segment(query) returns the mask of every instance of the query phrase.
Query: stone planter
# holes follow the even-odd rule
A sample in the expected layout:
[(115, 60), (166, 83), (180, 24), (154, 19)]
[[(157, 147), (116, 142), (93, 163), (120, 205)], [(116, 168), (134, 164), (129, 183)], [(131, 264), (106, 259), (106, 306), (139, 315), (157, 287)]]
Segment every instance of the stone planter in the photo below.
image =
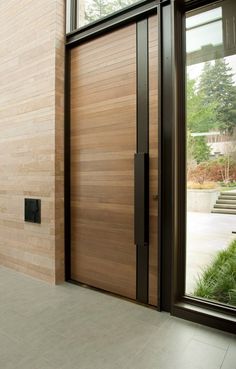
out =
[(187, 211), (192, 212), (198, 212), (209, 213), (211, 212), (216, 201), (219, 195), (219, 191), (215, 189), (211, 189), (207, 190), (203, 189), (188, 189), (187, 192)]

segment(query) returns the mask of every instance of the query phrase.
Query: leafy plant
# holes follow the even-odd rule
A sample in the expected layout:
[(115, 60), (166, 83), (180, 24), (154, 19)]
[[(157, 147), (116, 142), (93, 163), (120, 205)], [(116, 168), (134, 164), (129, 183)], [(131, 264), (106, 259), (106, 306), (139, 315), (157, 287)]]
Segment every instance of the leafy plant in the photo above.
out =
[(221, 182), (218, 184), (222, 187), (226, 187), (225, 188), (230, 190), (236, 188), (236, 182), (234, 181), (228, 183), (222, 182)]
[(225, 183), (229, 183), (231, 179), (231, 170), (232, 166), (234, 163), (233, 159), (229, 156), (231, 155), (227, 155), (220, 157), (218, 160), (219, 165), (220, 169), (220, 172), (222, 177), (222, 181)]
[(218, 252), (212, 262), (203, 272), (202, 276), (199, 277), (196, 287), (193, 293), (194, 296), (208, 299), (236, 306), (236, 240), (234, 240), (228, 247), (227, 249)]

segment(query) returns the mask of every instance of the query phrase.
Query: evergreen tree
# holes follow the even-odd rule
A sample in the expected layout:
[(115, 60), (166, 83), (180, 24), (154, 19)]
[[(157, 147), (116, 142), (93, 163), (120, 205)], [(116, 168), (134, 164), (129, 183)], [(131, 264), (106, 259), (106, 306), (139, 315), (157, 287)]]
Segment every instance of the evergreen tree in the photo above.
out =
[(209, 160), (210, 154), (210, 148), (207, 144), (206, 140), (204, 136), (197, 136), (194, 137), (190, 134), (194, 132), (196, 133), (207, 132), (216, 128), (216, 104), (213, 102), (209, 104), (203, 108), (205, 99), (204, 93), (200, 91), (197, 87), (197, 80), (187, 78), (187, 157), (188, 167), (192, 166), (195, 161), (198, 164), (205, 161)]
[(207, 132), (213, 130), (217, 127), (216, 106), (216, 102), (213, 101), (207, 104), (205, 104), (206, 97), (203, 91), (199, 91), (197, 87), (197, 81), (193, 79), (189, 79), (187, 76), (187, 128), (192, 132)]
[(200, 136), (198, 137), (194, 137), (193, 142), (192, 150), (194, 159), (196, 160), (197, 164), (201, 163), (202, 162), (208, 161), (210, 156), (210, 148), (207, 144), (204, 136)]
[(203, 106), (205, 108), (215, 105), (216, 119), (216, 125), (219, 130), (224, 133), (231, 134), (236, 126), (236, 88), (234, 84), (233, 77), (232, 69), (227, 63), (224, 59), (216, 59), (214, 63), (206, 62), (200, 79), (199, 92), (204, 97)]

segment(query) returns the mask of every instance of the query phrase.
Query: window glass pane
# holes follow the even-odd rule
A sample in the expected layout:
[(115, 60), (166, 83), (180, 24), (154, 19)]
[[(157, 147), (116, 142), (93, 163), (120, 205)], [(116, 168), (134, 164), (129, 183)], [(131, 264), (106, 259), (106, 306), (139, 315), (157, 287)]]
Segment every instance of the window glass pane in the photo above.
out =
[(66, 0), (66, 33), (69, 33), (70, 31), (70, 18), (71, 6), (71, 2), (70, 0)]
[(186, 28), (188, 29), (194, 27), (199, 26), (205, 23), (209, 23), (210, 22), (218, 19), (222, 17), (222, 9), (223, 8), (219, 7), (196, 15), (194, 15), (186, 19)]
[(210, 47), (220, 45), (222, 45), (223, 41), (222, 25), (222, 21), (215, 21), (217, 22), (207, 24), (190, 30), (187, 33), (186, 41), (186, 45), (187, 53), (202, 49), (203, 48)]
[(206, 9), (196, 15), (189, 13), (186, 22), (187, 27), (186, 32), (187, 57), (186, 76), (186, 116), (187, 158), (186, 162), (187, 212), (186, 279), (186, 294), (197, 297), (218, 302), (229, 305), (236, 306), (236, 59), (235, 26), (236, 7), (234, 1), (227, 0), (222, 2), (222, 6), (210, 10)]
[(78, 13), (77, 16), (78, 22), (77, 26), (80, 27), (84, 26), (92, 22), (102, 18), (119, 10), (135, 3), (139, 0), (78, 0), (78, 4), (77, 9)]

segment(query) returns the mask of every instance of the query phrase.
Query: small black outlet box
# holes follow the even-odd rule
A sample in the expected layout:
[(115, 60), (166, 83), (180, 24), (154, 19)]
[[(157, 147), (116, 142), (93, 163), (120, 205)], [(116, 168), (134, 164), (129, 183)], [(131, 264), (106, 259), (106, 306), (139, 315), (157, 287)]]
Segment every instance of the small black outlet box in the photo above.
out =
[(41, 221), (41, 200), (37, 199), (25, 198), (25, 215), (24, 213), (25, 219), (24, 219), (26, 222), (39, 223), (40, 225)]

